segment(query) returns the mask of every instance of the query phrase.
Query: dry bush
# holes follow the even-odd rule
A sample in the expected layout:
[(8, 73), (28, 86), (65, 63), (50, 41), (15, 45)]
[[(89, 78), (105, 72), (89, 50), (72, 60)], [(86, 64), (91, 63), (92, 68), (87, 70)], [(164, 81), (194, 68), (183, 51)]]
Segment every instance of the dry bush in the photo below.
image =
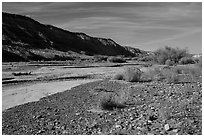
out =
[(201, 68), (202, 68), (202, 61), (200, 61), (196, 64)]
[(153, 59), (154, 57), (154, 61), (160, 64), (166, 64), (164, 63), (168, 60), (170, 60), (177, 64), (181, 58), (189, 56), (189, 55), (185, 49), (173, 48), (167, 46), (164, 48), (158, 49), (154, 54)]
[(113, 110), (117, 108), (123, 108), (127, 106), (126, 101), (127, 103), (130, 97), (130, 91), (128, 90), (121, 90), (117, 92), (105, 92), (101, 94), (101, 97), (99, 101), (101, 109), (106, 110)]
[(152, 66), (154, 67), (148, 67), (146, 71), (142, 74), (141, 79), (144, 81), (150, 81), (155, 80), (160, 81), (162, 78), (162, 74), (160, 68), (158, 67)]
[(124, 80), (130, 82), (139, 82), (142, 74), (142, 71), (139, 69), (135, 67), (129, 67), (125, 69), (123, 76), (124, 76)]
[(142, 57), (138, 59), (138, 61), (149, 62), (149, 61), (153, 61), (153, 59), (151, 55), (143, 57)]
[(117, 56), (119, 57), (111, 56), (107, 58), (108, 63), (109, 62), (116, 63), (125, 63), (127, 61), (121, 57)]
[(176, 72), (174, 73), (180, 74), (184, 73), (183, 72), (181, 68), (175, 67), (177, 68), (172, 69)]
[(112, 78), (115, 80), (124, 80), (130, 82), (139, 82), (141, 78), (142, 72), (141, 70), (135, 67), (130, 67), (126, 68), (123, 72), (117, 74)]
[(165, 78), (167, 82), (168, 83), (172, 83), (176, 84), (179, 83), (179, 77), (177, 72), (171, 69), (167, 70), (164, 70), (162, 73)]
[(192, 66), (185, 66), (183, 69), (183, 73), (191, 76), (192, 78), (193, 79), (198, 76), (202, 76), (202, 68), (196, 65)]
[(197, 65), (198, 66), (201, 68), (202, 68), (202, 56), (198, 58)]
[(171, 66), (175, 65), (175, 62), (168, 59), (167, 61), (166, 59), (165, 65)]
[[(142, 81), (154, 81), (152, 80), (159, 81), (166, 81), (168, 83), (173, 83), (175, 84), (180, 82), (184, 80), (180, 79), (186, 75), (187, 75), (191, 77), (192, 81), (196, 80), (194, 79), (202, 75), (202, 68), (198, 67), (195, 63), (195, 65), (190, 65), (180, 66), (172, 67), (166, 66), (162, 68), (156, 67), (151, 67), (146, 70), (142, 75), (141, 77)], [(184, 73), (185, 75), (183, 75)]]
[(195, 64), (195, 62), (192, 57), (184, 57), (180, 59), (179, 64), (185, 65), (186, 64)]
[(175, 69), (177, 68), (173, 67), (165, 66), (167, 67), (159, 68), (161, 69), (157, 68), (153, 71), (156, 71), (151, 73), (153, 74), (157, 74), (156, 75), (154, 78), (154, 80), (159, 80), (157, 81), (166, 80), (167, 83), (173, 83), (175, 84), (179, 82), (179, 75), (177, 74), (181, 73), (181, 70), (179, 69)]
[(150, 67), (154, 65), (151, 63), (145, 63), (147, 64), (142, 64), (143, 67)]
[(101, 109), (106, 110), (113, 110), (113, 109), (118, 107), (118, 102), (116, 102), (115, 97), (116, 96), (115, 93), (104, 93), (104, 96), (103, 94), (100, 100), (100, 105)]
[(176, 84), (179, 83), (179, 79), (178, 74), (171, 72), (167, 74), (169, 75), (166, 76), (167, 83), (172, 83)]
[(167, 67), (160, 68), (158, 67), (150, 68), (149, 71), (145, 72), (143, 75), (145, 75), (145, 78), (151, 80), (161, 81), (166, 80), (167, 83), (178, 83), (179, 81), (178, 71), (180, 73), (182, 72), (180, 71), (182, 70), (178, 69), (171, 68), (167, 66)]
[(94, 61), (96, 62), (107, 61), (108, 56), (100, 55), (94, 55)]

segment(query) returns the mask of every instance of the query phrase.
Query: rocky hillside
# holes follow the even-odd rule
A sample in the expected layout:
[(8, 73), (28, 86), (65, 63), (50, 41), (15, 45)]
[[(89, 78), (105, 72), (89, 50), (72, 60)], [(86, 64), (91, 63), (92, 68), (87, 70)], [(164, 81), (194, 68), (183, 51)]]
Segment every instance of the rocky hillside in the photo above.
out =
[(138, 55), (134, 53), (127, 48), (121, 46), (112, 40), (110, 39), (92, 37), (87, 35), (83, 33), (79, 33), (71, 32), (49, 25), (45, 25), (38, 22), (28, 17), (20, 15), (6, 13), (2, 12), (2, 46), (3, 62), (10, 61), (19, 61), (42, 60), (68, 60), (73, 59), (73, 56), (84, 54), (87, 55), (109, 55), (113, 56), (116, 55), (133, 56)]
[(125, 49), (129, 51), (136, 56), (142, 55), (146, 55), (150, 53), (151, 52), (144, 51), (137, 48), (136, 48), (125, 46)]

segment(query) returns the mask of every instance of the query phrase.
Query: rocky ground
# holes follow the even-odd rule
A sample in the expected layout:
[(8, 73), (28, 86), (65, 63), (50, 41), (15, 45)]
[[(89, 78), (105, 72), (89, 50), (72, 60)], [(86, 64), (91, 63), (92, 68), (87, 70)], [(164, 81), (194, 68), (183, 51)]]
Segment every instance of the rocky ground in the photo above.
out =
[[(118, 80), (110, 80), (108, 79), (89, 83), (75, 87), (70, 90), (42, 98), (40, 101), (28, 103), (5, 110), (2, 115), (2, 133), (5, 134), (67, 134), (72, 135), (70, 134), (102, 135), (100, 134), (109, 135), (117, 134), (156, 135), (168, 135), (166, 134), (175, 135), (202, 135), (202, 88), (201, 77), (197, 77), (197, 79), (190, 81), (183, 81), (177, 84), (168, 84), (164, 82), (156, 81), (135, 83), (125, 82)], [(124, 91), (128, 90), (130, 95), (124, 107), (111, 109), (105, 109), (100, 106), (101, 96), (107, 92), (118, 92), (122, 90)]]
[(4, 110), (14, 106), (23, 104), (29, 102), (33, 101), (37, 101), (41, 98), (55, 93), (62, 92), (78, 85), (90, 82), (99, 80), (113, 77), (114, 74), (123, 69), (123, 65), (129, 65), (124, 63), (123, 64), (111, 63), (93, 63), (83, 62), (78, 65), (76, 61), (74, 65), (69, 64), (69, 62), (57, 61), (51, 62), (23, 62), (3, 63), (2, 70), (3, 68), (2, 75), (2, 110)]

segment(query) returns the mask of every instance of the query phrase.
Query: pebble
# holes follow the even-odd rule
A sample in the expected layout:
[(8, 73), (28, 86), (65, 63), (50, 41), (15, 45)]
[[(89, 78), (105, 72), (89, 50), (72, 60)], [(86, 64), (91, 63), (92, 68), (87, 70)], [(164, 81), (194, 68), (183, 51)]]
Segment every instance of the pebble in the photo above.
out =
[(171, 130), (174, 132), (177, 133), (178, 131), (178, 129)]
[(65, 130), (61, 132), (63, 133), (61, 134), (68, 134), (69, 132)]
[(162, 90), (158, 92), (161, 94), (163, 94), (165, 92)]
[(149, 123), (152, 123), (152, 121), (150, 120), (146, 121)]
[(115, 125), (115, 128), (122, 128), (121, 125)]
[(164, 127), (165, 130), (168, 131), (170, 129), (169, 124), (165, 124)]
[(149, 133), (146, 135), (155, 135), (153, 133)]
[(129, 119), (132, 121), (133, 119), (134, 121), (134, 117), (131, 116)]

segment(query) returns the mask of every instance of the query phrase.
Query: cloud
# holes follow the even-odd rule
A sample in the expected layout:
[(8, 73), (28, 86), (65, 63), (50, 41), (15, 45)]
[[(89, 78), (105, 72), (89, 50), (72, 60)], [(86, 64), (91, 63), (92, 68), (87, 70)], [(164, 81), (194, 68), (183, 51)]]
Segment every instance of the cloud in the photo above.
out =
[[(183, 36), (192, 33), (197, 30), (201, 31), (202, 25), (202, 2), (136, 2), (132, 3), (120, 2), (108, 2), (110, 3), (105, 2), (101, 3), (95, 2), (90, 2), (86, 3), (80, 2), (75, 3), (71, 2), (38, 3), (40, 2), (32, 3), (14, 3), (10, 2), (8, 3), (4, 2), (2, 5), (3, 11), (6, 11), (25, 15), (29, 15), (33, 18), (41, 22), (46, 24), (50, 24), (66, 29), (70, 31), (78, 31), (86, 33), (93, 36), (104, 37), (109, 37), (115, 40), (120, 44), (126, 44), (131, 43), (136, 45), (144, 43), (160, 42), (168, 40), (179, 39), (179, 38), (183, 39)], [(189, 38), (187, 39), (195, 39), (195, 37)]]
[(180, 39), (178, 38), (189, 36), (197, 33), (201, 33), (203, 31), (199, 29), (197, 29), (187, 32), (182, 33), (171, 36), (173, 37), (168, 37), (164, 39), (159, 39), (147, 42), (141, 44), (147, 44), (160, 43), (166, 41), (177, 39)]

